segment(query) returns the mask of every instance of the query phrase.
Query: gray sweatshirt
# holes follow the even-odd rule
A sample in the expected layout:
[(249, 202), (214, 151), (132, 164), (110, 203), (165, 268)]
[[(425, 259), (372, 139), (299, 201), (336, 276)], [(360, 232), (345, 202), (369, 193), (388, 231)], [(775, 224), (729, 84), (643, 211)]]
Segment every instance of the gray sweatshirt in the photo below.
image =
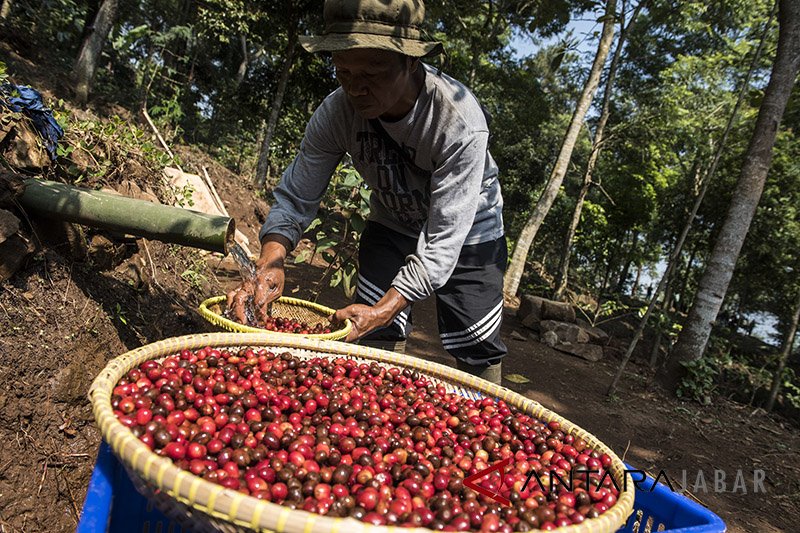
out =
[(392, 286), (411, 302), (424, 299), (446, 283), (454, 269), (462, 246), (492, 241), (503, 235), (502, 202), (497, 167), (487, 148), (489, 132), (480, 104), (465, 86), (425, 64), (425, 83), (411, 111), (397, 122), (380, 121), (388, 134), (412, 157), (416, 167), (407, 164), (355, 110), (341, 87), (325, 99), (310, 119), (297, 156), (284, 173), (274, 193), (275, 201), (260, 234), (275, 233), (285, 236), (295, 246), (314, 217), (336, 166), (347, 152), (351, 155), (354, 166), (371, 190), (370, 219), (401, 233), (418, 238), (417, 248), (394, 278)]

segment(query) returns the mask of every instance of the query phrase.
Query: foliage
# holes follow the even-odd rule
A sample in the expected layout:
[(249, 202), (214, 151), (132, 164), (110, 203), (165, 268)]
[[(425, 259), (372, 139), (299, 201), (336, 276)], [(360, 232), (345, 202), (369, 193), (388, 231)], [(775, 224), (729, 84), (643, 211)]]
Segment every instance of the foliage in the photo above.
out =
[(787, 368), (784, 372), (782, 382), (782, 388), (784, 399), (790, 405), (796, 409), (800, 409), (800, 380), (793, 369)]
[(792, 130), (781, 132), (776, 144), (776, 152), (764, 192), (742, 252), (733, 281), (738, 314), (761, 312), (771, 313), (779, 318), (782, 330), (787, 326), (797, 301), (800, 284), (797, 273), (800, 268), (800, 258), (796, 252), (800, 247), (800, 157), (800, 140)]
[[(675, 315), (662, 309), (654, 309), (651, 316), (651, 319), (653, 326), (659, 329), (661, 333), (666, 335), (669, 341), (671, 345), (677, 338), (683, 327), (682, 323), (678, 321)], [(641, 311), (642, 316), (644, 311)]]
[(630, 306), (616, 299), (610, 299), (601, 302), (597, 305), (591, 305), (581, 302), (577, 302), (576, 305), (583, 316), (594, 328), (607, 320), (632, 311)]
[(716, 387), (716, 377), (719, 373), (717, 361), (712, 357), (705, 356), (698, 359), (693, 360), (684, 364), (686, 370), (686, 374), (679, 386), (676, 392), (679, 397), (691, 399), (698, 401), (706, 405), (711, 404), (711, 396)]
[(358, 243), (370, 212), (369, 201), (371, 192), (359, 174), (352, 166), (340, 164), (335, 171), (323, 202), (319, 216), (313, 220), (306, 232), (310, 232), (316, 229), (314, 250), (302, 250), (295, 258), (295, 263), (310, 262), (319, 254), (328, 265), (318, 284), (319, 286), (327, 279), (331, 287), (341, 287), (348, 298), (353, 297), (356, 287), (358, 269), (357, 254)]
[(196, 291), (201, 292), (204, 290), (204, 284), (208, 281), (206, 276), (204, 273), (208, 268), (206, 261), (198, 252), (193, 252), (188, 258), (189, 263), (180, 276), (185, 281)]
[(174, 188), (174, 192), (176, 199), (178, 205), (185, 208), (194, 206), (193, 195), (195, 191), (194, 187), (187, 183), (187, 184), (183, 186), (178, 188)]
[[(613, 92), (606, 137), (573, 244), (571, 290), (602, 306), (583, 309), (594, 324), (621, 313), (637, 312), (623, 304), (635, 272), (659, 272), (676, 242), (715, 150), (774, 2), (770, 0), (710, 2), (699, 0), (650, 0), (627, 40)], [(49, 103), (67, 134), (59, 146), (58, 174), (68, 181), (99, 187), (123, 178), (146, 182), (167, 198), (191, 205), (191, 190), (163, 190), (159, 171), (173, 162), (137, 123), (144, 106), (168, 142), (197, 144), (229, 168), (245, 176), (252, 175), (285, 57), (290, 33), (313, 34), (323, 29), (321, 2), (306, 0), (267, 3), (259, 0), (142, 0), (120, 3), (117, 18), (99, 62), (93, 93), (95, 109), (115, 111), (107, 121), (85, 113), (70, 115), (64, 102)], [(490, 150), (500, 169), (508, 242), (515, 241), (549, 173), (588, 67), (585, 60), (597, 37), (572, 35), (570, 21), (593, 18), (603, 3), (591, 0), (524, 1), (518, 0), (429, 0), (425, 31), (445, 44), (448, 57), (434, 60), (446, 73), (467, 84), (492, 115)], [(784, 118), (762, 200), (742, 251), (724, 308), (725, 319), (735, 326), (757, 312), (778, 317), (778, 337), (784, 333), (800, 288), (800, 165), (800, 91), (795, 90)], [(680, 307), (692, 300), (698, 278), (727, 208), (733, 183), (737, 179), (774, 53), (777, 33), (774, 21), (767, 31), (766, 48), (679, 261), (672, 288)], [(97, 3), (72, 0), (15, 0), (9, 19), (14, 31), (0, 37), (20, 54), (45, 66), (50, 80), (68, 79), (84, 35), (90, 30)], [(339, 166), (309, 233), (317, 245), (296, 259), (307, 263), (319, 257), (327, 264), (320, 283), (338, 286), (352, 296), (357, 275), (356, 247), (369, 209), (369, 191), (351, 166)], [(270, 173), (275, 177), (295, 158), (309, 115), (337, 85), (328, 56), (297, 50), (271, 148)], [(561, 191), (534, 244), (534, 254), (522, 283), (526, 291), (548, 294), (589, 155), (599, 109), (589, 113)], [(681, 391), (686, 397), (707, 398), (719, 376), (710, 359), (689, 369), (691, 378)], [(726, 373), (759, 382), (767, 355), (725, 363), (724, 350), (717, 349), (714, 361)], [(681, 314), (664, 312), (654, 316), (661, 331), (673, 336), (680, 326)], [(11, 60), (0, 62), (0, 78), (24, 83)], [(203, 268), (190, 266), (182, 274), (189, 284), (203, 283)], [(513, 51), (520, 40), (534, 43), (534, 50)], [(786, 383), (786, 395), (798, 393)]]
[(123, 325), (128, 325), (128, 320), (126, 314), (120, 303), (116, 303), (114, 311), (115, 318), (119, 320)]
[[(59, 143), (58, 151), (60, 167), (70, 180), (76, 183), (103, 184), (126, 178), (132, 179), (139, 178), (146, 182), (150, 181), (153, 186), (160, 187), (160, 181), (153, 178), (161, 175), (161, 170), (172, 162), (168, 155), (154, 145), (142, 129), (119, 116), (113, 116), (106, 120), (73, 117), (61, 102), (55, 108), (55, 116), (65, 131), (65, 136)], [(138, 164), (140, 176), (127, 174), (134, 163)]]
[(43, 51), (58, 51), (53, 56), (54, 60), (66, 65), (71, 63), (72, 58), (78, 53), (79, 41), (75, 38), (81, 36), (88, 11), (88, 7), (85, 2), (77, 2), (73, 0), (46, 0), (42, 1), (28, 0), (15, 0), (12, 5), (11, 21), (13, 20), (17, 31), (31, 34)]

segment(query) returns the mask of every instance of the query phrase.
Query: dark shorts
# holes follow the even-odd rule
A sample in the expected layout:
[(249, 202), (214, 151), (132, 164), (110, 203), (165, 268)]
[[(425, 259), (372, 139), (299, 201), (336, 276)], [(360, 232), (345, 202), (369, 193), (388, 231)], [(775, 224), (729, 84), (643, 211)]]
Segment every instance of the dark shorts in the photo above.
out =
[[(444, 348), (456, 358), (472, 365), (485, 365), (498, 363), (508, 351), (500, 337), (503, 309), (503, 277), (507, 262), (507, 249), (505, 236), (494, 241), (463, 247), (454, 271), (446, 284), (435, 292), (440, 336)], [(377, 223), (369, 222), (361, 237), (359, 253), (359, 274), (356, 295), (356, 303), (373, 305), (386, 293), (397, 273), (406, 263), (406, 257), (416, 251), (417, 239), (399, 233)], [(402, 341), (411, 333), (411, 305), (396, 316), (391, 325), (369, 334), (364, 340)]]

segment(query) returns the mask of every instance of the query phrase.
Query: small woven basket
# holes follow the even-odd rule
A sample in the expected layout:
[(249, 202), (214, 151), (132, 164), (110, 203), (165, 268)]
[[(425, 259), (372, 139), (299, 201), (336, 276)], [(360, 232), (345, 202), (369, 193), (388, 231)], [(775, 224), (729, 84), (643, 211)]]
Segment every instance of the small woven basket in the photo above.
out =
[(572, 533), (611, 533), (622, 527), (633, 510), (634, 486), (626, 478), (625, 465), (610, 449), (592, 435), (533, 401), (502, 387), (448, 367), (421, 359), (363, 346), (282, 335), (229, 333), (211, 333), (172, 338), (135, 349), (111, 361), (91, 385), (90, 394), (94, 415), (104, 437), (124, 466), (137, 488), (168, 516), (191, 531), (265, 531), (281, 533), (407, 532), (430, 533), (428, 529), (374, 526), (351, 518), (328, 517), (297, 510), (254, 498), (207, 481), (175, 466), (172, 461), (154, 453), (117, 419), (111, 406), (113, 389), (120, 379), (131, 369), (148, 360), (161, 358), (178, 353), (184, 349), (194, 350), (209, 346), (220, 349), (238, 349), (244, 347), (264, 348), (273, 351), (287, 351), (300, 358), (323, 357), (347, 357), (362, 362), (374, 361), (381, 365), (415, 369), (450, 390), (471, 398), (496, 397), (526, 413), (547, 422), (558, 421), (565, 432), (584, 439), (588, 445), (612, 457), (611, 473), (622, 487), (617, 503), (599, 517), (557, 530)]
[[(288, 297), (281, 297), (272, 303), (272, 313), (277, 316), (298, 320), (312, 326), (317, 323), (327, 323), (336, 310), (309, 301)], [(199, 305), (198, 311), (206, 320), (229, 331), (247, 333), (275, 333), (265, 329), (244, 325), (224, 317), (221, 312), (226, 300), (226, 296), (218, 296), (207, 299)], [(350, 320), (345, 320), (342, 328), (329, 333), (307, 334), (301, 336), (323, 340), (340, 340), (346, 338), (352, 327)], [(296, 335), (288, 333), (280, 333), (284, 335)]]

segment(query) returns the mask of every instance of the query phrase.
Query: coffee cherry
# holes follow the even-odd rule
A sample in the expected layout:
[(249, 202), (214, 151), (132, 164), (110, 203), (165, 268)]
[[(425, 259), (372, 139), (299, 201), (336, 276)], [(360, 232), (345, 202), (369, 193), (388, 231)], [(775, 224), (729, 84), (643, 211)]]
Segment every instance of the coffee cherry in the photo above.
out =
[[(149, 361), (130, 371), (115, 388), (111, 403), (120, 421), (151, 450), (206, 480), (257, 498), (324, 515), (359, 518), (373, 524), (451, 530), (477, 529), (500, 532), (547, 530), (580, 523), (603, 514), (615, 505), (620, 494), (606, 474), (612, 463), (611, 456), (592, 450), (584, 440), (564, 432), (559, 423), (539, 421), (492, 397), (474, 401), (449, 392), (412, 369), (389, 368), (342, 358), (298, 358), (288, 352), (277, 354), (258, 349), (230, 351), (205, 348), (194, 352), (187, 350), (158, 362)], [(489, 476), (480, 482), (486, 489), (507, 496), (513, 505), (505, 508), (464, 486), (464, 478), (505, 458), (512, 458), (515, 466), (504, 475)], [(316, 330), (289, 318), (273, 317), (269, 321), (277, 331), (304, 333)], [(545, 490), (534, 483), (520, 491), (529, 472), (535, 471)], [(572, 472), (575, 481), (571, 490), (557, 482), (550, 491), (550, 480), (567, 479)]]

